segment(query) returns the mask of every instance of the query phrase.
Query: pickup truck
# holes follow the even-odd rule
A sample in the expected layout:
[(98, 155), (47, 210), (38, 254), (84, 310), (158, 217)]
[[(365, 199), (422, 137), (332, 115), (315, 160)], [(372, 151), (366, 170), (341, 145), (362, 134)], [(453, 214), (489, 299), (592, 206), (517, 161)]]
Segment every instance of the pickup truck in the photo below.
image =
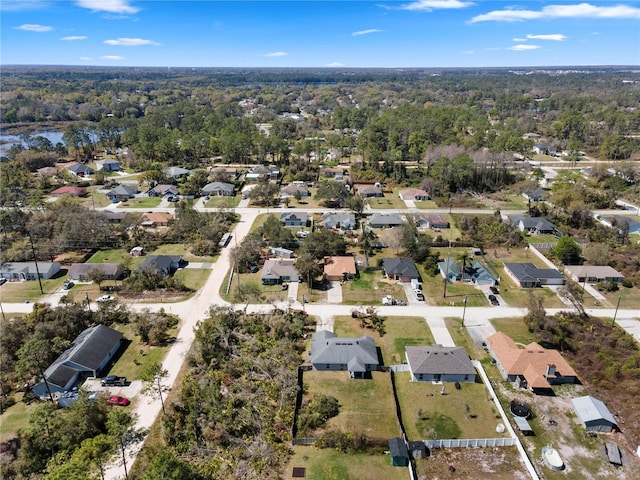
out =
[(110, 375), (111, 376), (103, 377), (101, 380), (101, 385), (104, 386), (126, 386), (127, 384), (127, 378), (122, 376)]

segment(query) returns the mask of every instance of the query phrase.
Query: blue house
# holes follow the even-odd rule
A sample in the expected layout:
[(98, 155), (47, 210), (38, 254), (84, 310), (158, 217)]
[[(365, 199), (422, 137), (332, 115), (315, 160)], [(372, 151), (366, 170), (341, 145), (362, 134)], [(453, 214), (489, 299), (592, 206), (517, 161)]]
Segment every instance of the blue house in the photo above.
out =
[(466, 264), (463, 272), (461, 263), (457, 263), (455, 259), (451, 258), (437, 263), (441, 276), (450, 283), (457, 281), (467, 281), (477, 285), (494, 285), (498, 282), (495, 277), (479, 262), (475, 260), (471, 260)]

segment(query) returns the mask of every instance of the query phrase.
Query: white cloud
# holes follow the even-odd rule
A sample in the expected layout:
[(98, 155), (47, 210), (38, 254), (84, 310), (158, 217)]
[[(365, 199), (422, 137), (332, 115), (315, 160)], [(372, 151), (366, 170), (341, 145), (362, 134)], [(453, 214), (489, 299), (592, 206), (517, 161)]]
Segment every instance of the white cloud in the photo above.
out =
[(0, 3), (0, 10), (7, 11), (13, 11), (32, 10), (43, 9), (47, 8), (50, 4), (50, 2), (45, 0), (31, 0), (27, 1), (23, 0), (3, 0)]
[(544, 20), (563, 18), (607, 18), (640, 19), (640, 8), (625, 5), (607, 6), (595, 6), (588, 3), (582, 3), (571, 5), (549, 5), (544, 7), (540, 10), (530, 10), (511, 8), (493, 11), (473, 17), (470, 22), (474, 23), (487, 21), (510, 22), (515, 22), (527, 20), (546, 19)]
[(345, 66), (341, 63), (337, 62), (332, 62), (334, 63), (327, 64), (326, 67), (332, 68), (339, 67)]
[(262, 56), (266, 57), (283, 57), (288, 55), (288, 53), (280, 51), (276, 52), (273, 52), (267, 53)]
[(78, 58), (82, 61), (92, 61), (92, 58), (90, 57), (83, 56)]
[(36, 24), (24, 24), (14, 28), (20, 30), (34, 32), (47, 32), (53, 30), (53, 27)]
[(90, 9), (94, 11), (104, 11), (113, 13), (128, 14), (137, 13), (141, 9), (131, 6), (127, 0), (77, 0), (77, 5), (83, 8)]
[(457, 9), (466, 8), (474, 5), (474, 2), (469, 2), (457, 0), (415, 0), (417, 1), (402, 5), (399, 9), (414, 11), (425, 11), (429, 12), (434, 10), (447, 9)]
[(89, 37), (85, 36), (64, 36), (66, 37), (61, 37), (60, 40), (67, 41), (76, 41), (85, 40)]
[(520, 44), (509, 47), (507, 47), (507, 50), (518, 51), (528, 51), (535, 50), (541, 48), (541, 47), (537, 45), (523, 44)]
[(160, 45), (160, 44), (151, 40), (144, 39), (138, 38), (131, 38), (121, 37), (123, 38), (105, 40), (103, 43), (113, 46), (123, 46), (130, 47), (134, 46), (155, 45)]
[(513, 38), (513, 41), (516, 42), (524, 42), (528, 40), (525, 38)]
[(106, 56), (102, 56), (101, 59), (106, 60), (120, 60), (124, 59), (124, 57), (116, 55), (104, 55)]
[(466, 50), (462, 52), (463, 54), (468, 55), (472, 55), (476, 52), (473, 50)]
[(569, 37), (567, 37), (563, 34), (541, 34), (535, 35), (531, 34), (527, 34), (526, 38), (529, 39), (545, 40), (550, 41), (563, 41), (567, 39)]
[(367, 29), (365, 30), (357, 31), (352, 33), (351, 35), (354, 36), (359, 36), (382, 32), (384, 30), (376, 29)]

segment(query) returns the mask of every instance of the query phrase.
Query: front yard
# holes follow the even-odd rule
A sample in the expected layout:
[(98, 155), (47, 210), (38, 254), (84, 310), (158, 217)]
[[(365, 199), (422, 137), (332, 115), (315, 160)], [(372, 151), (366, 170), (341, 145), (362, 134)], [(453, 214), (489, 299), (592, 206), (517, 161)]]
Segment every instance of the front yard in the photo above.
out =
[[(29, 280), (25, 281), (8, 281), (0, 287), (0, 297), (2, 302), (9, 303), (31, 302), (38, 301), (43, 295), (40, 290), (40, 286), (38, 280)], [(45, 295), (54, 293), (62, 288), (66, 275), (66, 270), (62, 269), (54, 278), (41, 280), (42, 284), (42, 289)]]
[(395, 281), (384, 278), (381, 272), (361, 272), (359, 278), (355, 280), (345, 282), (342, 287), (343, 304), (352, 305), (382, 305), (382, 298), (391, 294), (394, 298), (407, 301), (406, 295), (401, 284), (395, 282)]

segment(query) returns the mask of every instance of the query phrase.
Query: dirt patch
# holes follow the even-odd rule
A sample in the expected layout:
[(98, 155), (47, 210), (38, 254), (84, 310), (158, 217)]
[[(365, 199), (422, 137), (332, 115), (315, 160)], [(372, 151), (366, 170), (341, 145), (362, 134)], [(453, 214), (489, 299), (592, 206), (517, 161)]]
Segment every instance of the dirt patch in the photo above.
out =
[(503, 447), (499, 448), (471, 448), (437, 449), (431, 450), (431, 457), (417, 460), (418, 476), (419, 480), (460, 479), (470, 479), (489, 478), (493, 480), (508, 479), (524, 480), (530, 477), (515, 447)]

